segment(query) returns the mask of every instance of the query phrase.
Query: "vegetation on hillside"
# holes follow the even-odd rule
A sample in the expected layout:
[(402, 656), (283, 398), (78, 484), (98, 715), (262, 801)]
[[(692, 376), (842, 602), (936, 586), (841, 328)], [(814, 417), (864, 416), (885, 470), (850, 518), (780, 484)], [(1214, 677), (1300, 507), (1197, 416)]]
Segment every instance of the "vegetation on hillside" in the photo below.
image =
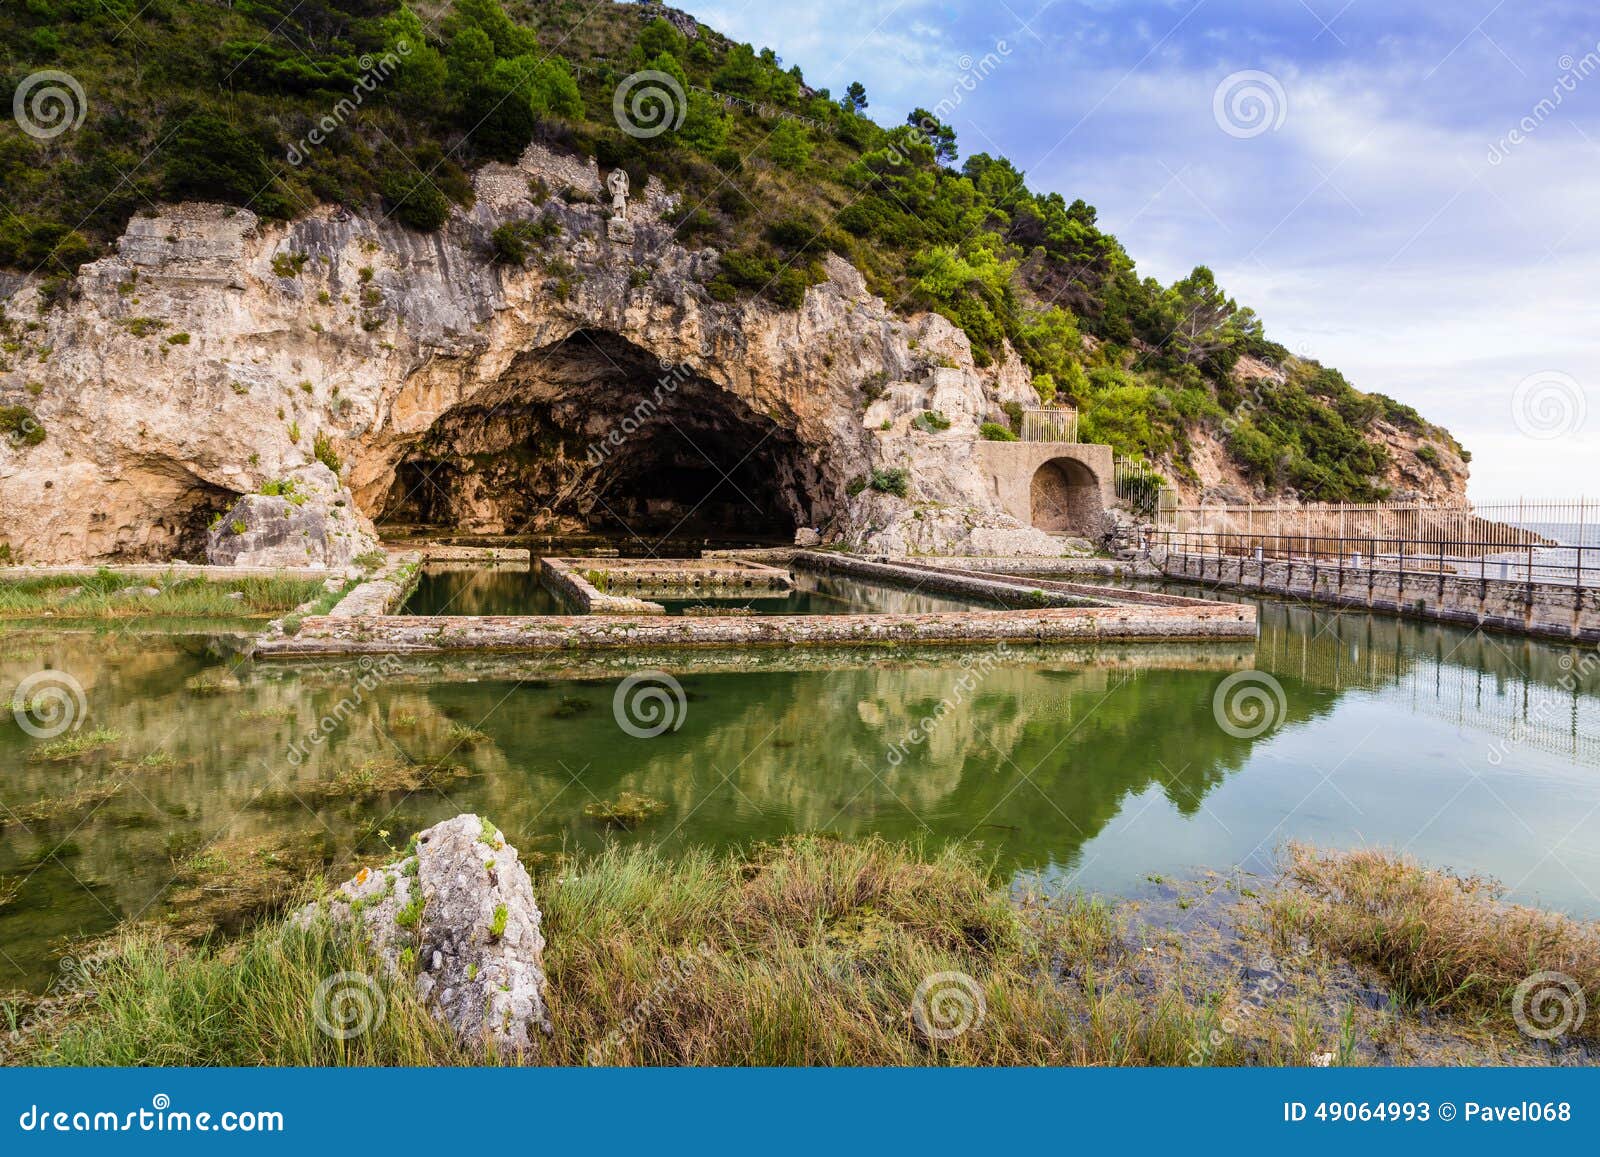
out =
[[(1207, 426), (1255, 482), (1326, 500), (1380, 498), (1387, 453), (1368, 437), (1379, 418), (1459, 449), (1405, 406), (1354, 390), (1336, 371), (1288, 355), (1202, 266), (1169, 287), (1137, 275), (1132, 260), (1084, 201), (1032, 192), (1006, 157), (961, 154), (955, 132), (924, 108), (887, 129), (868, 116), (868, 92), (857, 82), (839, 96), (807, 87), (799, 67), (703, 28), (692, 40), (646, 5), (470, 0), (412, 10), (388, 0), (254, 0), (222, 7), (191, 0), (26, 0), (0, 9), (7, 97), (39, 69), (67, 71), (82, 88), (87, 112), (80, 127), (43, 139), (0, 127), (0, 181), (8, 208), (0, 219), (0, 265), (50, 275), (52, 293), (71, 292), (69, 275), (119, 233), (130, 216), (166, 200), (208, 199), (245, 207), (268, 218), (287, 218), (325, 202), (379, 210), (413, 229), (436, 230), (473, 195), (468, 173), (487, 160), (511, 161), (534, 139), (628, 169), (638, 190), (647, 172), (683, 195), (677, 231), (684, 243), (718, 247), (721, 267), (706, 289), (721, 301), (752, 293), (794, 309), (832, 250), (861, 268), (873, 289), (900, 308), (936, 310), (964, 328), (981, 363), (996, 358), (1008, 342), (1028, 363), (1040, 398), (1080, 407), (1083, 436), (1187, 470), (1192, 430)], [(612, 109), (620, 82), (644, 69), (673, 78), (665, 131), (642, 137), (622, 131)], [(1287, 369), (1287, 380), (1239, 386), (1232, 371), (1245, 355)], [(506, 228), (493, 241), (496, 261), (521, 264), (528, 229)]]

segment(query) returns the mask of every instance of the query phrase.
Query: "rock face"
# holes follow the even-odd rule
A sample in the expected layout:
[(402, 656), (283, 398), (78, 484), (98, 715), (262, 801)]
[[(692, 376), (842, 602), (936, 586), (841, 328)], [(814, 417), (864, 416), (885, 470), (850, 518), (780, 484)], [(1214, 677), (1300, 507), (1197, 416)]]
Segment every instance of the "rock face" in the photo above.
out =
[[(329, 566), (342, 556), (340, 508), (366, 520), (437, 522), (479, 531), (606, 529), (656, 533), (687, 523), (789, 541), (797, 528), (819, 528), (824, 539), (874, 549), (948, 551), (1058, 552), (1055, 541), (1000, 511), (973, 459), (981, 421), (1005, 421), (1005, 403), (1034, 404), (1028, 371), (1014, 354), (979, 369), (964, 334), (940, 316), (900, 317), (837, 257), (795, 311), (757, 300), (717, 302), (707, 289), (718, 254), (680, 245), (669, 223), (675, 204), (656, 181), (637, 182), (628, 209), (632, 241), (610, 239), (603, 178), (593, 161), (531, 147), (517, 166), (489, 165), (475, 175), (476, 202), (431, 236), (329, 207), (290, 223), (264, 223), (248, 211), (190, 203), (132, 220), (114, 255), (84, 266), (70, 294), (49, 306), (35, 278), (0, 285), (6, 319), (21, 347), (0, 368), (0, 405), (28, 404), (46, 432), (35, 445), (0, 441), (0, 540), (25, 562), (289, 556), (297, 534)], [(317, 465), (316, 458), (343, 463), (331, 485), (323, 537), (312, 514), (242, 499)], [(540, 238), (523, 266), (495, 263), (493, 230), (526, 221)], [(868, 486), (875, 473), (905, 470), (910, 480), (904, 496)], [(248, 529), (241, 544), (210, 532), (219, 514), (230, 529), (236, 510)]]
[(340, 568), (350, 566), (359, 555), (377, 547), (377, 541), (341, 495), (338, 481), (327, 467), (319, 463), (298, 472), (287, 494), (254, 494), (244, 496), (209, 529), (206, 550), (206, 561), (214, 565)]
[[(1380, 483), (1390, 489), (1390, 501), (1436, 504), (1460, 504), (1466, 497), (1469, 467), (1447, 432), (1430, 428), (1406, 429), (1379, 418), (1368, 430), (1368, 437), (1388, 451), (1388, 464)], [(1179, 470), (1170, 457), (1155, 464), (1178, 492), (1180, 503), (1200, 505), (1246, 505), (1265, 501), (1293, 504), (1299, 500), (1291, 491), (1269, 494), (1251, 481), (1226, 449), (1225, 440), (1201, 424), (1189, 430), (1189, 470)], [(1241, 358), (1233, 371), (1234, 385), (1247, 396), (1261, 384), (1280, 386), (1288, 378), (1284, 369), (1250, 356)]]
[(438, 1018), (468, 1044), (484, 1043), (506, 1057), (537, 1050), (539, 1034), (550, 1032), (540, 915), (526, 868), (491, 823), (465, 813), (418, 834), (412, 854), (379, 870), (362, 872), (327, 899), (296, 914), (301, 922), (325, 918), (360, 929), (395, 976), (414, 978), (417, 991)]

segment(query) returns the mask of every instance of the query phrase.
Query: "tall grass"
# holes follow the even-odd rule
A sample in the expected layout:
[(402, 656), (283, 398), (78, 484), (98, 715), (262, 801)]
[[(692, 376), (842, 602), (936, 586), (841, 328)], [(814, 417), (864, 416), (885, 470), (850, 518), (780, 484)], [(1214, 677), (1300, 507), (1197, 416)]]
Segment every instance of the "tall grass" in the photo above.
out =
[[(554, 1032), (531, 1062), (562, 1065), (1182, 1064), (1206, 1017), (1180, 998), (1149, 1004), (1134, 984), (1118, 981), (1116, 929), (1109, 909), (1087, 900), (1024, 911), (990, 882), (982, 864), (959, 850), (924, 856), (879, 841), (850, 844), (806, 838), (741, 856), (693, 853), (669, 863), (646, 849), (614, 849), (537, 886), (543, 902)], [(109, 945), (75, 1011), (28, 1041), (24, 1061), (53, 1064), (462, 1064), (486, 1060), (440, 1031), (407, 984), (388, 979), (362, 949), (325, 930), (269, 925), (222, 951), (179, 949), (148, 930), (128, 930)], [(370, 973), (383, 993), (387, 1014), (373, 1030), (349, 1042), (328, 1039), (313, 1026), (313, 995), (326, 978), (347, 970)], [(966, 974), (985, 1005), (966, 1031), (945, 1040), (929, 1038), (912, 1015), (918, 986), (941, 972)]]
[[(616, 847), (539, 879), (554, 1032), (526, 1062), (549, 1065), (1076, 1065), (1299, 1064), (1455, 1057), (1527, 1058), (1529, 1041), (1501, 1022), (1504, 993), (1532, 971), (1566, 969), (1595, 990), (1594, 927), (1496, 903), (1472, 881), (1458, 881), (1382, 855), (1295, 853), (1289, 884), (1254, 908), (1284, 937), (1308, 938), (1324, 955), (1268, 995), (1241, 989), (1237, 960), (1200, 967), (1160, 960), (1109, 906), (1083, 896), (1047, 902), (1013, 899), (970, 852), (800, 838), (738, 854), (693, 852), (670, 861), (647, 849)], [(24, 1036), (17, 1059), (27, 1063), (82, 1065), (492, 1064), (496, 1058), (457, 1042), (433, 1020), (408, 981), (391, 977), (360, 945), (326, 928), (273, 923), (220, 948), (182, 948), (149, 929), (127, 929), (91, 959), (87, 984), (42, 1030)], [(1398, 991), (1464, 1018), (1430, 1020), (1425, 1036), (1461, 1050), (1376, 1052), (1356, 1038), (1374, 1027), (1342, 982), (1321, 979), (1342, 958), (1376, 971)], [(349, 971), (369, 975), (386, 1011), (367, 1033), (342, 1041), (316, 1028), (315, 993), (329, 978)], [(1479, 1028), (1487, 1008), (1497, 1036)]]
[(1378, 851), (1327, 852), (1293, 845), (1287, 851), (1286, 873), (1296, 887), (1276, 893), (1267, 904), (1272, 925), (1282, 937), (1302, 936), (1375, 975), (1402, 1002), (1441, 1012), (1488, 1018), (1508, 1030), (1514, 1025), (1514, 999), (1522, 983), (1539, 973), (1558, 973), (1583, 989), (1589, 1014), (1571, 1029), (1575, 1038), (1600, 1042), (1600, 924), (1573, 920), (1560, 914), (1504, 903), (1500, 885), (1480, 877), (1463, 878), (1424, 868), (1412, 860)]
[[(0, 578), (0, 618), (27, 618), (48, 614), (63, 618), (118, 619), (153, 616), (180, 617), (248, 617), (281, 614), (322, 593), (322, 580), (285, 577), (243, 577), (214, 581), (205, 578), (165, 575), (158, 578), (126, 576), (103, 569), (90, 576), (48, 576), (19, 579)], [(125, 593), (152, 587), (160, 593), (150, 595)]]
[[(27, 1063), (110, 1066), (425, 1065), (480, 1062), (488, 1058), (468, 1056), (421, 1005), (408, 986), (390, 978), (360, 946), (323, 928), (304, 930), (284, 924), (249, 935), (230, 952), (186, 950), (148, 929), (124, 932), (82, 963), (87, 989), (60, 997), (62, 1023), (23, 1039), (18, 1060)], [(372, 978), (358, 990), (381, 1014), (373, 1030), (344, 1039), (318, 1027), (314, 996), (325, 981), (347, 971)]]

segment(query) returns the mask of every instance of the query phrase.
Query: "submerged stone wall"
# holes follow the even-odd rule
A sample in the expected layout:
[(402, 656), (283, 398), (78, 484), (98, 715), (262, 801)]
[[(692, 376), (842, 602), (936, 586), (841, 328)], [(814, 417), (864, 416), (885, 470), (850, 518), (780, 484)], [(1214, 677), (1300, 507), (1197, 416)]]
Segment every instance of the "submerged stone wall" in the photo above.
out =
[(255, 653), (261, 657), (354, 654), (664, 648), (719, 646), (803, 646), (817, 644), (888, 644), (1100, 642), (1191, 641), (1254, 639), (1257, 629), (1254, 607), (1210, 602), (1181, 608), (1126, 605), (943, 613), (725, 617), (611, 616), (373, 616), (360, 619), (325, 617), (306, 619), (298, 635), (260, 639)]
[(538, 572), (541, 583), (569, 605), (586, 614), (603, 615), (665, 615), (665, 608), (657, 603), (626, 596), (615, 596), (602, 592), (581, 573), (570, 564), (577, 560), (547, 559), (540, 560)]
[(1044, 590), (1047, 584), (1001, 576), (900, 562), (874, 561), (845, 555), (817, 552), (799, 552), (792, 557), (795, 565), (809, 570), (846, 575), (924, 591), (948, 594), (1007, 605), (1050, 607), (1089, 606), (1109, 606), (1120, 593), (1104, 588), (1074, 592)]
[(1230, 589), (1286, 596), (1334, 605), (1373, 610), (1465, 626), (1574, 641), (1600, 642), (1600, 588), (1472, 577), (1440, 572), (1377, 570), (1367, 567), (1339, 566), (1337, 562), (1272, 561), (1158, 552), (1151, 556), (1166, 576)]

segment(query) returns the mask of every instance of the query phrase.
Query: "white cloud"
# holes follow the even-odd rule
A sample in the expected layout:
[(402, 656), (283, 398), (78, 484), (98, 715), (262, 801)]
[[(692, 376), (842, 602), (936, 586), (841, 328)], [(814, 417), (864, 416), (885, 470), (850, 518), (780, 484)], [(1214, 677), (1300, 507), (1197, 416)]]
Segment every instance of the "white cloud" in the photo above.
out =
[[(1104, 2), (957, 5), (825, 0), (806, 6), (807, 19), (725, 2), (696, 9), (706, 22), (759, 44), (771, 40), (818, 85), (865, 81), (878, 119), (888, 122), (949, 92), (958, 56), (1005, 36), (1015, 48), (1003, 67), (965, 98), (955, 117), (965, 151), (1005, 152), (1039, 188), (1089, 200), (1147, 273), (1169, 281), (1201, 262), (1265, 318), (1272, 337), (1344, 370), (1354, 383), (1413, 404), (1474, 449), (1475, 494), (1579, 491), (1600, 446), (1600, 336), (1589, 305), (1600, 282), (1600, 207), (1592, 194), (1600, 167), (1600, 74), (1592, 78), (1497, 166), (1488, 151), (1550, 90), (1562, 52), (1584, 52), (1595, 38), (1549, 18), (1513, 14), (1477, 33), (1463, 13), (1397, 3), (1379, 14), (1352, 9), (1328, 36), (1309, 15), (1220, 0), (1207, 5)], [(1572, 375), (1592, 393), (1588, 428), (1568, 440), (1538, 442), (1519, 436), (1510, 423), (1510, 394), (1524, 376), (1552, 368)], [(1242, 141), (1218, 129), (1211, 98), (1222, 77), (1248, 67), (1270, 71), (1283, 85), (1289, 108), (1280, 130)], [(1018, 27), (1026, 17), (1043, 44)]]

